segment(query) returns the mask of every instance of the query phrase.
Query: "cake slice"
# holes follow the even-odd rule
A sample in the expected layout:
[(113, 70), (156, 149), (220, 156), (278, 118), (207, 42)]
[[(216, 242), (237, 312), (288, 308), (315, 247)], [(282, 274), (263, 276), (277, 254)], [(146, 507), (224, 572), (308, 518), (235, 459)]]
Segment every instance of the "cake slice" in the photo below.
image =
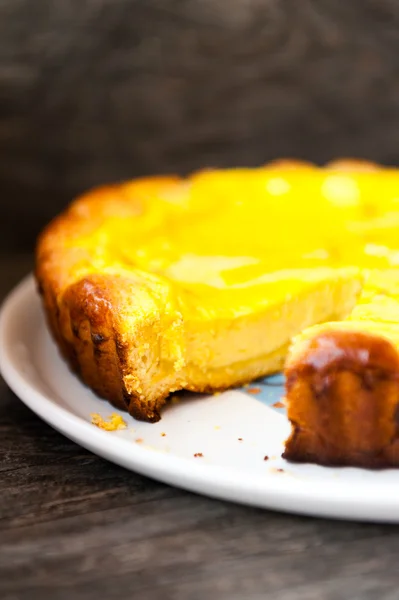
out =
[(292, 426), (291, 437), (287, 440), (284, 457), (295, 462), (311, 462), (327, 465), (344, 465), (374, 468), (399, 466), (399, 272), (395, 270), (370, 273), (358, 303), (348, 318), (342, 322), (332, 322), (309, 328), (296, 337), (290, 349), (286, 365), (287, 410)]

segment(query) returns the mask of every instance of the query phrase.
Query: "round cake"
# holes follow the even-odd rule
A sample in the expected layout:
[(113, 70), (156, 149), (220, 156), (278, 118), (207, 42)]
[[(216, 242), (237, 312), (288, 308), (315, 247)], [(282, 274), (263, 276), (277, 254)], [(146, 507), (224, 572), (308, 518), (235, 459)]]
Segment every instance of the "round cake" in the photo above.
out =
[(51, 332), (62, 354), (79, 377), (100, 396), (139, 419), (156, 421), (171, 391), (184, 390), (208, 392), (230, 388), (282, 369), (287, 359), (287, 409), (294, 431), (287, 443), (286, 456), (291, 460), (372, 466), (396, 465), (396, 430), (399, 381), (399, 171), (356, 160), (339, 160), (322, 167), (296, 161), (278, 161), (259, 168), (205, 170), (186, 177), (151, 177), (95, 189), (74, 201), (39, 237), (36, 258), (36, 278)]

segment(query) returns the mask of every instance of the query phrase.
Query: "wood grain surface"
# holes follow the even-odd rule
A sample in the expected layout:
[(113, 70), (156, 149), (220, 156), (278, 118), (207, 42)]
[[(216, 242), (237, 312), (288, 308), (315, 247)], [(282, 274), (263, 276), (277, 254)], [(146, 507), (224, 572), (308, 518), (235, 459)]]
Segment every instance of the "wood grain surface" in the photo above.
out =
[(0, 247), (32, 247), (37, 230), (76, 194), (93, 185), (152, 173), (190, 170), (210, 166), (258, 164), (276, 157), (289, 155), (322, 162), (336, 156), (353, 155), (398, 165), (399, 159), (399, 2), (390, 0), (74, 0), (0, 0), (0, 204), (7, 227), (0, 239)]
[[(40, 420), (17, 399), (0, 379), (0, 599), (5, 600), (94, 600), (103, 599), (120, 600), (141, 598), (147, 600), (260, 600), (266, 598), (285, 600), (396, 600), (398, 596), (399, 574), (397, 564), (399, 549), (399, 526), (337, 522), (298, 517), (243, 507), (205, 498), (174, 489), (117, 467), (89, 453), (60, 435)], [(31, 258), (23, 256), (2, 256), (0, 260), (0, 298), (31, 268)]]

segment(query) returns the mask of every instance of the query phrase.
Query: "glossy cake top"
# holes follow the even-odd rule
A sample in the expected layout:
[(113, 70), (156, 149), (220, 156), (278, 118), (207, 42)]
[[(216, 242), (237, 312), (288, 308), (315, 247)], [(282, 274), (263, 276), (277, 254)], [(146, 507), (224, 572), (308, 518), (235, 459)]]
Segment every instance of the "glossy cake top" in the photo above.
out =
[[(322, 277), (325, 268), (350, 267), (382, 270), (399, 265), (399, 175), (397, 171), (349, 162), (322, 168), (284, 163), (256, 169), (236, 169), (200, 172), (185, 180), (169, 178), (141, 180), (119, 186), (108, 193), (124, 199), (123, 210), (114, 210), (100, 225), (78, 242), (95, 250), (94, 268), (116, 271), (126, 269), (155, 274), (172, 282), (192, 304), (211, 302), (213, 307), (234, 304), (250, 307), (251, 302), (280, 301), (288, 294), (295, 294), (307, 282)], [(125, 211), (131, 200), (131, 214)], [(74, 210), (79, 210), (79, 200)]]

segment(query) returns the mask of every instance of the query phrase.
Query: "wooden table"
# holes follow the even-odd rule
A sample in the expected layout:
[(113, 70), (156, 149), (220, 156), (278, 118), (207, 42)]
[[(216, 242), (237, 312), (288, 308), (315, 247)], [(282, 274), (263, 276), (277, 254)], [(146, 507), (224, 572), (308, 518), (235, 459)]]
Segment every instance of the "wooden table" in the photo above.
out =
[[(282, 600), (397, 599), (399, 595), (399, 528), (395, 526), (344, 523), (292, 516), (238, 506), (193, 495), (150, 480), (110, 464), (72, 443), (46, 425), (23, 405), (0, 379), (0, 600), (45, 600), (154, 599), (173, 600), (245, 600), (271, 598)], [(31, 258), (23, 256), (0, 257), (0, 299), (31, 267)]]

